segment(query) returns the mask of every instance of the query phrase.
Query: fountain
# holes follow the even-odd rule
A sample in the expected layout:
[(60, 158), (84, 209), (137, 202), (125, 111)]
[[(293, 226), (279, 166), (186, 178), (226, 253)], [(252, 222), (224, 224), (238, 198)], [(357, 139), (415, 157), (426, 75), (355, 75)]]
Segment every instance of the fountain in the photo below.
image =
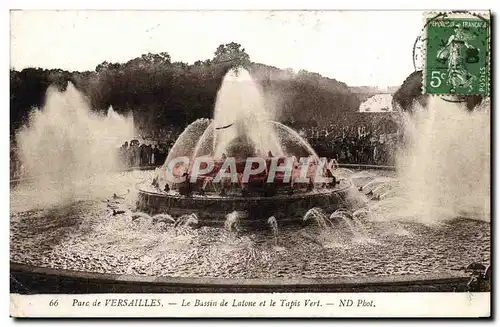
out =
[[(84, 96), (69, 82), (64, 92), (53, 86), (48, 88), (44, 107), (32, 111), (27, 125), (18, 131), (16, 135), (18, 148), (18, 154), (22, 164), (22, 176), (24, 180), (31, 179), (30, 189), (25, 191), (23, 204), (24, 208), (68, 203), (72, 201), (93, 198), (97, 195), (109, 194), (112, 181), (108, 179), (111, 173), (124, 168), (119, 157), (118, 147), (126, 140), (132, 139), (135, 134), (134, 126), (132, 117), (119, 115), (110, 107), (105, 115), (97, 113), (91, 109)], [(99, 179), (108, 180), (109, 184), (97, 189), (92, 186)]]
[[(246, 70), (230, 71), (221, 85), (213, 118), (195, 121), (181, 134), (163, 166), (155, 171), (112, 172), (114, 159), (102, 166), (102, 156), (110, 150), (108, 142), (96, 142), (93, 135), (111, 140), (128, 133), (131, 124), (110, 112), (106, 118), (92, 114), (74, 89), (55, 94), (20, 135), (19, 142), (24, 152), (23, 163), (36, 175), (43, 174), (40, 180), (24, 180), (11, 184), (10, 243), (11, 291), (23, 293), (190, 292), (314, 292), (447, 291), (487, 290), (491, 247), (491, 226), (489, 222), (489, 116), (487, 111), (467, 112), (451, 104), (429, 101), (426, 110), (417, 109), (404, 125), (409, 135), (408, 145), (399, 155), (397, 170), (366, 170), (325, 167), (308, 144), (293, 129), (273, 121), (257, 87)], [(294, 157), (308, 160), (292, 160), (292, 177), (309, 177), (317, 172), (336, 177), (334, 182), (285, 183), (286, 173), (272, 175), (270, 166)], [(262, 172), (243, 178), (248, 157), (262, 162)], [(176, 179), (184, 175), (195, 177), (190, 185)], [(225, 174), (218, 182), (216, 168), (224, 173), (226, 168), (237, 174)], [(184, 156), (186, 163), (168, 164)], [(66, 127), (70, 124), (76, 128), (76, 133)], [(59, 198), (52, 190), (66, 194)], [(43, 156), (50, 149), (54, 156)], [(452, 130), (468, 131), (457, 135)]]
[[(248, 71), (238, 68), (228, 72), (223, 81), (217, 96), (213, 120), (200, 119), (190, 124), (177, 140), (163, 166), (157, 171), (152, 185), (143, 185), (139, 188), (138, 209), (150, 213), (166, 212), (178, 216), (196, 212), (202, 225), (224, 224), (225, 218), (229, 213), (237, 211), (243, 214), (242, 225), (265, 225), (268, 217), (273, 216), (281, 223), (301, 223), (303, 215), (311, 208), (320, 207), (329, 210), (345, 207), (350, 209), (364, 205), (364, 198), (347, 179), (334, 179), (333, 183), (327, 184), (314, 179), (317, 169), (327, 174), (332, 172), (327, 167), (319, 165), (320, 160), (314, 150), (299, 134), (289, 127), (271, 119), (257, 83), (253, 81)], [(277, 174), (269, 181), (273, 160), (280, 166), (293, 165), (289, 183), (286, 179), (286, 174)], [(266, 166), (263, 171), (250, 176), (247, 181), (242, 181), (246, 169), (257, 170), (259, 162), (255, 158), (260, 159)], [(310, 183), (296, 183), (302, 171), (309, 177)], [(186, 180), (194, 174), (198, 176), (194, 179)], [(174, 164), (181, 157), (184, 162)], [(209, 167), (213, 167), (209, 172), (205, 172)], [(175, 179), (183, 179), (179, 183)], [(296, 158), (308, 159), (303, 161)], [(249, 163), (251, 157), (254, 161)]]

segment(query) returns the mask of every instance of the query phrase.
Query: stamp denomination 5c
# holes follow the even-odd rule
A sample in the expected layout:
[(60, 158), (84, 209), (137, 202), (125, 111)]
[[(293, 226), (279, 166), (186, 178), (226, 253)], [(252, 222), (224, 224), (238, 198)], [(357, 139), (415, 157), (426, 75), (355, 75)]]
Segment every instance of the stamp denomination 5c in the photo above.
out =
[(484, 95), (489, 95), (490, 26), (489, 16), (469, 13), (456, 13), (444, 14), (436, 14), (426, 15), (426, 52), (424, 76), (424, 93), (429, 94)]

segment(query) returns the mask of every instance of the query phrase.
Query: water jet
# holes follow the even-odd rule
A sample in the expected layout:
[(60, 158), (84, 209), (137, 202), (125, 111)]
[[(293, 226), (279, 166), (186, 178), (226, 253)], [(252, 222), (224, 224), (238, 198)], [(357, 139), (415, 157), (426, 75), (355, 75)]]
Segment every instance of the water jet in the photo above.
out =
[[(243, 225), (265, 226), (267, 217), (273, 216), (281, 223), (301, 223), (303, 215), (310, 209), (316, 207), (332, 210), (343, 207), (353, 208), (364, 204), (363, 197), (348, 179), (339, 179), (330, 185), (323, 185), (311, 183), (293, 183), (300, 173), (300, 161), (296, 163), (297, 176), (292, 176), (291, 183), (285, 183), (284, 176), (277, 176), (269, 182), (269, 176), (273, 163), (282, 164), (290, 157), (292, 162), (302, 157), (318, 161), (318, 156), (312, 148), (299, 134), (289, 127), (271, 119), (263, 100), (262, 92), (247, 70), (241, 68), (228, 72), (221, 85), (217, 98), (213, 120), (208, 121), (204, 119), (196, 121), (186, 128), (176, 142), (164, 165), (157, 172), (153, 185), (140, 185), (137, 206), (139, 210), (151, 213), (167, 212), (174, 215), (182, 215), (195, 212), (199, 218), (201, 224), (225, 224), (226, 216), (234, 211), (245, 212), (245, 219), (240, 219)], [(247, 165), (249, 158), (256, 157), (266, 163), (266, 168), (245, 182), (235, 175), (245, 176), (247, 168), (252, 169), (252, 165)], [(201, 169), (197, 164), (201, 159), (209, 161), (203, 168), (215, 166), (211, 172), (201, 176), (197, 174)], [(174, 183), (175, 176), (182, 178), (194, 175), (198, 176), (195, 183), (184, 182), (179, 184)], [(233, 178), (229, 181), (220, 179), (220, 174), (232, 167)], [(182, 165), (173, 164), (179, 158), (186, 158)], [(308, 170), (309, 166), (302, 165), (301, 169)], [(326, 172), (332, 171), (325, 167)]]

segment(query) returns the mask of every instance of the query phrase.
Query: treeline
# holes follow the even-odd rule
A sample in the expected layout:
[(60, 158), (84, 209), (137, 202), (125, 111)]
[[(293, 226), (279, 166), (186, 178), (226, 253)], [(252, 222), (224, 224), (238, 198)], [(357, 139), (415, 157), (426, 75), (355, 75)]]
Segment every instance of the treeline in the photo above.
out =
[(147, 129), (162, 128), (170, 126), (184, 126), (198, 118), (211, 117), (218, 90), (224, 76), (230, 68), (244, 66), (265, 91), (266, 101), (271, 101), (280, 109), (277, 119), (291, 123), (308, 123), (315, 124), (333, 121), (344, 112), (353, 112), (359, 110), (360, 100), (345, 83), (306, 71), (294, 72), (252, 62), (241, 45), (233, 42), (221, 45), (216, 50), (213, 58), (188, 64), (181, 62), (172, 62), (169, 53), (163, 52), (158, 54), (148, 53), (124, 63), (110, 63), (105, 61), (97, 66), (94, 71), (72, 72), (56, 69), (27, 68), (20, 71), (10, 70), (10, 99), (11, 133), (24, 124), (31, 109), (43, 105), (47, 88), (52, 84), (64, 90), (68, 82), (72, 82), (88, 99), (93, 109), (104, 112), (111, 104), (118, 113), (133, 112), (136, 125)]

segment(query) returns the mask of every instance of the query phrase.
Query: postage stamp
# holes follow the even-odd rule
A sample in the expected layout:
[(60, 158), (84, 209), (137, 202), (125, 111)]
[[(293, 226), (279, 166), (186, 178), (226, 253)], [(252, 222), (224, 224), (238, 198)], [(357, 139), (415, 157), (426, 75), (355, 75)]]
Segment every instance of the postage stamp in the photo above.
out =
[[(422, 42), (424, 11), (203, 11), (13, 10), (10, 14), (10, 203), (3, 206), (9, 218), (10, 312), (13, 317), (242, 317), (487, 317), (491, 315), (491, 227), (489, 59), (489, 19), (463, 13), (432, 16), (426, 26), (427, 40)], [(424, 52), (418, 49), (427, 42), (427, 63), (420, 65)], [(452, 102), (458, 96), (434, 96), (430, 94), (462, 94), (464, 99)]]
[(488, 15), (465, 13), (426, 13), (426, 33), (424, 93), (429, 94), (474, 95), (488, 95), (490, 87), (490, 20)]

